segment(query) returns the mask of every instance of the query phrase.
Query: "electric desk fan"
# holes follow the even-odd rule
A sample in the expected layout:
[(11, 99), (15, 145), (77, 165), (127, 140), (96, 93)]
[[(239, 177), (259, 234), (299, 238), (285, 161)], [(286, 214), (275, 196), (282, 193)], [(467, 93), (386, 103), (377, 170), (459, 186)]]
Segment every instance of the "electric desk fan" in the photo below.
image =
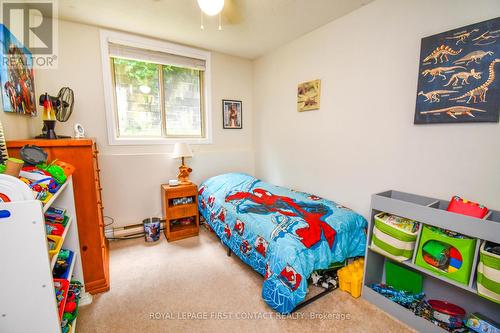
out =
[(65, 122), (69, 119), (73, 111), (74, 99), (74, 95), (73, 90), (68, 87), (62, 87), (57, 96), (51, 96), (47, 93), (40, 95), (39, 104), (44, 107), (42, 115), (44, 126), (42, 130), (42, 134), (36, 137), (39, 138), (55, 139), (62, 138), (70, 138), (70, 136), (65, 136), (57, 135), (54, 130), (56, 121)]

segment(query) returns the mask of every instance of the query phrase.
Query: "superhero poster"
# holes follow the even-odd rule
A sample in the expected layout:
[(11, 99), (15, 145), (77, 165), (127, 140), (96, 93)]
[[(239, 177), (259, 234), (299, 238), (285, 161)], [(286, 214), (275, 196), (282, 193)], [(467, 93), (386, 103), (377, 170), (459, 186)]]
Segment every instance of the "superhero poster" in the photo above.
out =
[(422, 39), (421, 46), (414, 124), (442, 123), (485, 122), (498, 122), (500, 105), (500, 80), (498, 76), (500, 72), (500, 18), (495, 18), (490, 20), (466, 26), (431, 36)]
[(0, 24), (0, 44), (2, 48), (1, 59), (0, 77), (2, 92), (2, 103), (4, 112), (10, 112), (32, 116), (36, 116), (36, 101), (34, 89), (33, 60), (31, 52), (19, 42), (15, 36), (2, 24)]

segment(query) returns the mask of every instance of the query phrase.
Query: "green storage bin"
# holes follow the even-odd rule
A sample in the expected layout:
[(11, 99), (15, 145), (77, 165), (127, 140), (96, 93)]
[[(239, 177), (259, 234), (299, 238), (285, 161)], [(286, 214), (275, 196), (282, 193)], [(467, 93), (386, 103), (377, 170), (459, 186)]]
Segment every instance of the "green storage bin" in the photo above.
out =
[(413, 232), (405, 230), (385, 221), (386, 217), (401, 219), (409, 223), (418, 223), (411, 220), (393, 216), (383, 212), (374, 216), (374, 225), (370, 249), (394, 260), (401, 262), (412, 258), (418, 232), (418, 228)]
[(486, 242), (481, 245), (480, 256), (480, 260), (478, 265), (477, 276), (477, 287), (479, 295), (492, 301), (500, 304), (500, 256), (486, 251), (484, 249)]
[(386, 284), (392, 287), (397, 290), (400, 290), (417, 294), (422, 292), (423, 288), (423, 278), (422, 274), (401, 266), (389, 260), (386, 260), (385, 265)]
[(468, 285), (471, 273), (474, 258), (476, 243), (477, 239), (465, 238), (457, 238), (449, 236), (433, 230), (428, 226), (424, 226), (422, 232), (419, 243), (416, 257), (415, 264), (437, 274), (459, 282)]

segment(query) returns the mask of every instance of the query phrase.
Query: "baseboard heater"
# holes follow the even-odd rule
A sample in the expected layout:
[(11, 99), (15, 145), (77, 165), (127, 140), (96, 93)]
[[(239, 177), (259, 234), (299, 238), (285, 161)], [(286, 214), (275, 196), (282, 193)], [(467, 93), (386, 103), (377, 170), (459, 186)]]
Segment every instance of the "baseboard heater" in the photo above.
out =
[[(142, 224), (132, 224), (134, 225), (129, 225), (121, 227), (111, 228), (109, 228), (105, 229), (105, 237), (109, 239), (124, 238), (131, 237), (144, 234), (144, 229)], [(163, 220), (162, 219), (160, 227), (162, 231), (164, 228), (165, 221)]]

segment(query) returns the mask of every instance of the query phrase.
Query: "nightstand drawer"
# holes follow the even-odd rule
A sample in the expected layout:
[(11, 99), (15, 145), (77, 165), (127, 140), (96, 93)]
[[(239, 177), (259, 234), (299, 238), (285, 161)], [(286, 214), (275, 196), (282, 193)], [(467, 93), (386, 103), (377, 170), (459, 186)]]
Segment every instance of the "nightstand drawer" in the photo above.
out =
[(178, 188), (174, 188), (170, 187), (166, 192), (166, 196), (168, 199), (181, 197), (190, 196), (197, 196), (197, 187), (194, 185), (190, 186), (183, 186)]
[(170, 219), (176, 219), (184, 217), (195, 216), (199, 215), (198, 214), (198, 209), (196, 204), (189, 204), (185, 205), (181, 205), (167, 208), (167, 218)]

